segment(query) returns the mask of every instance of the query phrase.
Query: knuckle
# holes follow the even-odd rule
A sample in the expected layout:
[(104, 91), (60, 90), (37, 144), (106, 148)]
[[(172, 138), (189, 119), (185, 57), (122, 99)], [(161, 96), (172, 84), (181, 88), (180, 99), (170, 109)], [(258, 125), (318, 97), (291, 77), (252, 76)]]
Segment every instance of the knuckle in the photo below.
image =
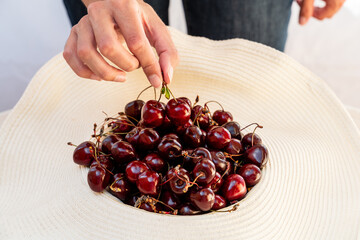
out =
[(88, 13), (89, 15), (93, 15), (96, 14), (96, 11), (97, 13), (102, 4), (101, 1), (96, 1), (91, 3), (90, 3), (87, 8)]
[(129, 72), (136, 70), (138, 67), (138, 62), (136, 61), (129, 61), (123, 68), (124, 71)]
[(145, 48), (145, 42), (141, 37), (137, 36), (133, 36), (129, 38), (127, 42), (128, 48), (133, 52), (138, 52)]
[(105, 80), (110, 81), (114, 80), (114, 78), (110, 71), (108, 70), (104, 70), (100, 71), (97, 75), (102, 79)]
[(72, 53), (70, 49), (65, 48), (63, 52), (63, 56), (66, 61), (68, 62), (70, 59), (72, 55)]
[(99, 42), (98, 46), (100, 51), (103, 55), (107, 57), (112, 56), (114, 55), (115, 49), (115, 45), (112, 40), (110, 40), (106, 39)]
[(78, 48), (77, 50), (77, 54), (80, 59), (84, 62), (86, 62), (91, 58), (91, 54), (89, 48), (83, 46), (83, 47)]
[(74, 72), (80, 77), (85, 78), (89, 78), (91, 74), (89, 73), (88, 69), (83, 68), (85, 67), (81, 67)]
[(152, 62), (144, 66), (143, 65), (143, 69), (145, 73), (156, 73), (157, 71), (157, 63), (156, 61), (152, 61)]

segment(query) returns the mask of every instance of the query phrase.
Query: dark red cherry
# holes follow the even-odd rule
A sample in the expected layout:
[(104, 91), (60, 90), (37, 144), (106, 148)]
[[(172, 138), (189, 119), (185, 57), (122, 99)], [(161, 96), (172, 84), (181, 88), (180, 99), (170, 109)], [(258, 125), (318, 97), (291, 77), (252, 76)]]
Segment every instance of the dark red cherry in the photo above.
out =
[(224, 181), (223, 180), (223, 179), (220, 173), (218, 172), (216, 172), (215, 176), (211, 182), (205, 187), (207, 187), (213, 190), (214, 193), (217, 193), (222, 186)]
[(242, 153), (243, 148), (242, 150), (242, 145), (240, 140), (232, 138), (225, 148), (224, 151), (232, 155), (236, 155), (240, 154), (241, 151)]
[(132, 128), (133, 130), (134, 126), (132, 122), (128, 120), (129, 119), (125, 117), (121, 117), (119, 120), (113, 121), (109, 124), (109, 126), (111, 129), (111, 131), (118, 134), (123, 133), (128, 133)]
[(209, 188), (204, 188), (193, 192), (191, 192), (190, 197), (191, 202), (202, 211), (207, 212), (205, 211), (209, 211), (213, 206), (215, 201), (215, 195), (213, 191)]
[(112, 145), (117, 142), (121, 140), (121, 138), (116, 135), (110, 135), (103, 139), (103, 141), (101, 143), (101, 151), (106, 154), (110, 154), (111, 152)]
[(210, 160), (205, 158), (201, 160), (195, 165), (195, 166), (193, 170), (193, 175), (194, 179), (198, 179), (195, 181), (201, 185), (206, 185), (210, 183), (214, 178), (216, 173), (216, 169), (214, 163)]
[(218, 210), (223, 208), (226, 207), (227, 204), (226, 203), (225, 197), (224, 199), (221, 195), (217, 195), (216, 193), (215, 197), (215, 201), (214, 204), (212, 208), (212, 210)]
[(206, 158), (212, 160), (212, 157), (210, 152), (207, 148), (203, 147), (199, 147), (195, 149), (194, 149), (191, 155), (197, 157), (202, 158)]
[(180, 157), (181, 156), (182, 148), (181, 144), (176, 140), (175, 139), (163, 138), (159, 144), (158, 146), (158, 150), (159, 154), (163, 159), (170, 160), (174, 160)]
[(162, 125), (156, 128), (156, 130), (160, 133), (165, 134), (172, 131), (173, 126), (169, 118), (165, 115)]
[(226, 200), (230, 201), (239, 200), (246, 196), (247, 190), (246, 184), (244, 180), (240, 175), (236, 174), (230, 174), (225, 180), (222, 189), (222, 196), (224, 196)]
[(114, 175), (114, 180), (112, 184), (110, 184), (109, 188), (109, 192), (116, 197), (121, 200), (124, 201), (130, 197), (131, 189), (132, 185), (128, 182), (123, 173), (119, 173)]
[(97, 158), (97, 162), (95, 159), (90, 166), (90, 168), (96, 165), (99, 165), (105, 168), (110, 171), (114, 168), (114, 164), (113, 163), (110, 159), (109, 156), (103, 155), (99, 155)]
[(200, 213), (200, 211), (194, 207), (194, 206), (189, 203), (186, 203), (182, 205), (179, 210), (179, 214), (182, 215), (195, 215)]
[(131, 162), (126, 166), (125, 173), (127, 178), (130, 182), (135, 183), (137, 180), (139, 175), (145, 171), (149, 169), (147, 165), (143, 162), (136, 160)]
[(187, 122), (183, 125), (178, 126), (175, 128), (175, 132), (180, 136), (184, 136), (183, 135), (188, 127), (191, 127), (193, 124), (192, 120), (190, 119), (189, 118), (188, 122)]
[(253, 133), (249, 133), (247, 134), (242, 138), (241, 142), (244, 150), (246, 150), (250, 147), (257, 144), (261, 144), (262, 142), (261, 138), (255, 133), (254, 132), (253, 145), (252, 144), (252, 139)]
[(192, 104), (189, 98), (185, 97), (180, 97), (176, 99), (182, 100), (187, 103), (190, 107), (191, 109), (192, 105)]
[(89, 141), (86, 141), (77, 146), (74, 151), (73, 156), (73, 161), (77, 164), (85, 166), (90, 166), (90, 165), (94, 159), (95, 149), (95, 144)]
[(134, 195), (132, 196), (131, 196), (126, 200), (125, 201), (126, 204), (131, 206), (135, 207), (135, 205), (138, 199), (139, 199), (139, 195)]
[(223, 125), (222, 126), (227, 129), (230, 133), (231, 134), (231, 138), (235, 138), (241, 140), (242, 137), (240, 129), (241, 129), (241, 128), (239, 123), (234, 121), (229, 121), (231, 122), (228, 122)]
[(268, 159), (268, 151), (264, 144), (257, 144), (247, 149), (244, 155), (245, 162), (254, 164), (260, 168), (262, 168), (266, 163)]
[(191, 126), (187, 128), (186, 128), (185, 132), (183, 135), (183, 142), (188, 146), (191, 148), (196, 148), (204, 145), (205, 141), (203, 134), (203, 130), (196, 126)]
[(144, 128), (146, 129), (142, 129), (139, 133), (139, 136), (137, 144), (137, 148), (143, 151), (146, 151), (151, 150), (157, 147), (160, 141), (160, 138), (157, 132), (153, 129), (149, 128)]
[(154, 100), (150, 100), (145, 103), (145, 104), (142, 109), (141, 119), (142, 119), (145, 126), (152, 128), (161, 126), (164, 120), (165, 116), (165, 111), (162, 105), (158, 101)]
[(195, 149), (191, 152), (192, 153), (188, 152), (188, 156), (184, 157), (184, 163), (186, 166), (188, 168), (192, 170), (197, 163), (199, 161), (204, 158), (212, 160), (212, 158), (211, 154), (207, 148), (203, 147), (199, 147)]
[(173, 193), (169, 191), (164, 191), (161, 195), (161, 201), (166, 205), (163, 205), (163, 209), (166, 211), (172, 211), (179, 208), (179, 207), (181, 203), (180, 199)]
[(251, 187), (255, 185), (260, 181), (261, 177), (261, 170), (256, 165), (252, 164), (246, 164), (239, 169), (238, 169), (237, 173), (244, 178), (247, 187)]
[(128, 116), (130, 116), (129, 119), (130, 120), (133, 122), (137, 122), (132, 119), (136, 119), (138, 121), (140, 121), (141, 117), (141, 112), (143, 105), (144, 107), (145, 102), (141, 100), (135, 100), (126, 104), (125, 109), (125, 114)]
[(167, 163), (156, 153), (149, 153), (144, 159), (145, 162), (148, 167), (152, 170), (161, 173), (159, 172), (163, 172), (166, 169), (167, 165)]
[(217, 122), (220, 125), (222, 125), (233, 120), (233, 117), (231, 113), (227, 111), (220, 110), (216, 110), (213, 114), (212, 119), (213, 117), (213, 120)]
[(127, 135), (126, 133), (125, 140), (129, 142), (132, 146), (137, 147), (139, 138), (139, 134), (142, 129), (143, 128), (137, 127), (133, 128)]
[(183, 168), (178, 168), (180, 169), (174, 168), (173, 168), (169, 170), (166, 176), (167, 179), (171, 190), (173, 192), (176, 194), (181, 195), (187, 192), (189, 187), (190, 177), (188, 172)]
[(228, 167), (229, 163), (226, 159), (226, 158), (223, 152), (221, 151), (211, 151), (212, 160), (215, 165), (216, 169), (220, 174), (224, 174)]
[(219, 126), (212, 128), (207, 134), (206, 140), (209, 147), (211, 148), (220, 150), (224, 148), (229, 143), (231, 139), (231, 135), (229, 131), (223, 127)]
[(210, 117), (208, 113), (204, 113), (204, 110), (202, 106), (198, 105), (197, 105), (192, 109), (191, 118), (194, 123), (194, 125), (198, 126), (199, 125), (201, 129), (206, 129), (209, 127), (210, 123)]
[(178, 141), (179, 142), (180, 142), (180, 138), (178, 137), (179, 136), (173, 133), (170, 133), (165, 135), (164, 134), (163, 139), (174, 139)]
[(185, 101), (181, 99), (172, 99), (167, 103), (166, 108), (166, 114), (174, 125), (177, 126), (181, 126), (185, 124), (189, 121), (191, 114), (191, 108), (186, 101)]
[(159, 192), (159, 188), (161, 181), (159, 174), (151, 170), (146, 170), (138, 176), (136, 183), (138, 190), (143, 194), (152, 196), (156, 196)]
[(88, 172), (88, 178), (87, 176), (88, 183), (91, 189), (96, 192), (101, 192), (108, 186), (111, 176), (109, 172), (104, 168), (98, 165), (91, 167)]
[(119, 164), (124, 164), (129, 162), (135, 159), (136, 158), (135, 151), (131, 144), (125, 141), (119, 141), (114, 144), (113, 145), (111, 149), (111, 154), (116, 162)]

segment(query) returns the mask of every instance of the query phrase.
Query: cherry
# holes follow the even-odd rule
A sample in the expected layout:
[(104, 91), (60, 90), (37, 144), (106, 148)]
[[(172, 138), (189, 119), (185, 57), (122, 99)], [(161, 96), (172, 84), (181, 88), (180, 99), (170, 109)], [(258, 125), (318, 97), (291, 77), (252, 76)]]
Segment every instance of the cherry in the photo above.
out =
[(189, 118), (188, 123), (187, 121), (184, 125), (178, 126), (175, 128), (175, 131), (178, 135), (183, 136), (183, 135), (188, 127), (191, 127), (193, 124), (192, 120), (190, 119)]
[(145, 126), (150, 127), (158, 127), (162, 125), (165, 117), (165, 111), (163, 107), (160, 103), (155, 100), (150, 100), (145, 103), (145, 104), (142, 109), (141, 118), (142, 119)]
[(171, 132), (171, 131), (173, 127), (173, 126), (170, 119), (165, 115), (162, 125), (156, 128), (158, 132), (165, 134), (169, 132)]
[(108, 169), (106, 170), (112, 171), (112, 170), (114, 167), (113, 163), (108, 156), (103, 155), (99, 155), (97, 158), (97, 162), (95, 159), (90, 166), (90, 168), (97, 165), (103, 166), (101, 167)]
[(207, 187), (213, 190), (214, 193), (217, 193), (222, 186), (224, 182), (222, 177), (220, 173), (218, 172), (217, 171), (213, 179), (206, 187)]
[(222, 189), (222, 196), (224, 196), (226, 200), (231, 201), (242, 199), (246, 194), (247, 192), (246, 184), (244, 180), (240, 175), (236, 174), (230, 174), (225, 180)]
[(203, 130), (196, 126), (191, 126), (187, 128), (186, 128), (185, 132), (183, 136), (183, 140), (186, 145), (192, 148), (196, 148), (204, 145), (205, 141)]
[(149, 128), (144, 128), (146, 129), (142, 129), (139, 133), (139, 137), (137, 143), (137, 148), (144, 151), (151, 150), (155, 148), (156, 148), (160, 141), (160, 138), (157, 132), (153, 129)]
[(103, 141), (101, 143), (101, 151), (106, 154), (110, 154), (111, 152), (112, 145), (117, 142), (121, 140), (121, 138), (116, 135), (110, 135), (103, 139)]
[(165, 204), (164, 209), (164, 210), (168, 211), (172, 211), (174, 209), (178, 209), (181, 203), (179, 198), (173, 193), (169, 191), (166, 191), (162, 193), (161, 197), (161, 201)]
[(206, 185), (210, 183), (214, 178), (216, 173), (216, 169), (214, 163), (210, 160), (205, 158), (201, 160), (195, 165), (195, 166), (193, 170), (194, 179), (197, 179), (197, 182), (202, 185)]
[(131, 144), (125, 141), (119, 141), (114, 144), (113, 145), (111, 149), (111, 153), (115, 161), (119, 164), (127, 163), (135, 159), (136, 158), (135, 151)]
[(156, 207), (151, 205), (151, 204), (146, 202), (142, 202), (141, 204), (140, 202), (139, 208), (150, 212), (154, 212), (157, 211)]
[(145, 162), (148, 167), (152, 170), (158, 172), (163, 172), (167, 166), (166, 162), (156, 153), (149, 153), (144, 159)]
[(139, 175), (145, 171), (149, 169), (147, 165), (143, 162), (136, 160), (131, 162), (126, 166), (125, 173), (127, 178), (130, 182), (135, 183), (137, 180)]
[(201, 212), (189, 203), (186, 203), (182, 205), (179, 210), (179, 214), (182, 215), (195, 215), (200, 213)]
[(86, 166), (90, 166), (91, 162), (94, 160), (95, 148), (95, 144), (89, 141), (86, 141), (77, 146), (74, 151), (73, 156), (73, 161), (77, 164)]
[(163, 139), (173, 139), (179, 142), (180, 144), (180, 138), (178, 137), (179, 136), (173, 133), (170, 133), (165, 135), (164, 134)]
[(126, 180), (124, 175), (123, 173), (119, 173), (114, 175), (114, 180), (112, 184), (111, 184), (109, 188), (109, 192), (116, 197), (121, 200), (124, 201), (130, 197), (131, 189), (132, 188), (130, 183)]
[(212, 160), (215, 165), (216, 169), (219, 173), (224, 174), (230, 164), (226, 159), (226, 158), (223, 152), (221, 151), (211, 151)]
[(268, 151), (266, 147), (262, 144), (257, 144), (247, 149), (244, 155), (245, 162), (254, 164), (260, 168), (262, 168), (266, 163), (268, 159)]
[(188, 122), (190, 118), (191, 114), (191, 108), (189, 104), (185, 101), (181, 99), (172, 99), (167, 103), (166, 108), (166, 114), (174, 125), (177, 126), (181, 126)]
[[(246, 134), (242, 139), (241, 142), (244, 149), (245, 150), (246, 150), (250, 147), (257, 144), (261, 144), (262, 142), (262, 140), (256, 133), (252, 134), (254, 133), (250, 133)], [(254, 136), (253, 139), (253, 145), (252, 142), (252, 136)]]
[(213, 206), (215, 201), (215, 195), (213, 191), (209, 188), (204, 188), (199, 190), (198, 190), (191, 193), (190, 195), (190, 199), (193, 204), (200, 209), (200, 210), (205, 212), (210, 210)]
[(218, 210), (223, 208), (226, 207), (226, 202), (225, 197), (224, 199), (221, 195), (217, 195), (216, 193), (215, 197), (214, 206), (213, 204), (212, 210)]
[(196, 164), (199, 161), (203, 158), (206, 158), (212, 160), (212, 158), (211, 154), (207, 148), (201, 147), (199, 147), (195, 149), (190, 153), (190, 151), (188, 151), (188, 157), (187, 155), (184, 159), (184, 164), (185, 164), (187, 168), (192, 169)]
[(125, 113), (127, 116), (131, 116), (128, 118), (133, 122), (135, 121), (132, 119), (136, 119), (138, 121), (140, 121), (141, 117), (141, 112), (143, 105), (144, 107), (145, 102), (141, 100), (135, 100), (126, 104), (125, 109)]
[(161, 180), (159, 174), (151, 170), (146, 170), (138, 176), (136, 183), (138, 190), (143, 194), (152, 196), (156, 196), (159, 192), (159, 187)]
[(125, 140), (129, 142), (132, 146), (136, 147), (138, 144), (139, 137), (140, 131), (143, 129), (139, 127), (136, 127), (134, 128), (125, 136)]
[(191, 118), (195, 125), (199, 125), (201, 129), (207, 129), (210, 125), (210, 119), (209, 114), (205, 113), (203, 107), (199, 105), (197, 105), (192, 109)]
[(251, 187), (255, 185), (260, 181), (261, 177), (261, 170), (256, 165), (252, 164), (246, 164), (240, 168), (237, 172), (238, 174), (244, 178), (247, 187)]
[(176, 194), (181, 195), (187, 192), (189, 187), (190, 178), (189, 174), (184, 168), (180, 168), (176, 169), (177, 168), (173, 168), (169, 170), (166, 176), (166, 177), (169, 182), (170, 190)]
[(222, 125), (233, 120), (233, 117), (231, 113), (227, 111), (221, 110), (217, 110), (213, 113), (213, 117), (212, 115), (213, 120), (217, 122), (220, 125)]
[(185, 97), (180, 97), (178, 98), (177, 99), (177, 100), (181, 100), (188, 104), (190, 107), (191, 109), (192, 105), (192, 104), (189, 98)]
[(125, 117), (121, 117), (119, 120), (113, 121), (109, 124), (110, 129), (111, 127), (112, 132), (120, 134), (121, 133), (126, 133), (130, 131), (134, 127), (132, 123)]
[(180, 143), (176, 140), (175, 139), (163, 138), (159, 144), (158, 147), (159, 155), (163, 158), (169, 160), (174, 160), (180, 157), (181, 155), (182, 147)]
[(135, 207), (135, 204), (139, 198), (139, 196), (137, 195), (132, 195), (134, 196), (129, 196), (131, 197), (126, 200), (125, 199), (125, 203), (131, 206)]
[(243, 151), (241, 141), (237, 139), (234, 139), (232, 138), (225, 148), (224, 151), (230, 154), (236, 155)]
[(88, 184), (93, 191), (97, 192), (101, 192), (108, 186), (111, 176), (109, 172), (104, 168), (102, 166), (96, 165), (89, 169), (87, 178)]
[(217, 126), (208, 131), (206, 139), (207, 143), (210, 148), (218, 149), (218, 150), (222, 149), (229, 143), (231, 139), (231, 135), (229, 131), (223, 127), (219, 126)]
[(230, 133), (231, 134), (231, 138), (235, 138), (241, 140), (242, 137), (241, 132), (241, 128), (239, 123), (234, 121), (229, 121), (231, 122), (228, 122), (223, 125), (222, 126), (227, 129)]

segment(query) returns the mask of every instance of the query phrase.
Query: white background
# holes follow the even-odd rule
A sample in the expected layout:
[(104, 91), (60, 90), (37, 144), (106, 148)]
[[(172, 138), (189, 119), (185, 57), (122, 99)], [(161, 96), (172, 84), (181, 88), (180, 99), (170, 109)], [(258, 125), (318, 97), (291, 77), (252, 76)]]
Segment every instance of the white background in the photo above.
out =
[[(0, 111), (12, 108), (21, 96), (31, 78), (42, 65), (57, 53), (61, 52), (70, 30), (70, 23), (67, 17), (65, 9), (61, 0), (52, 1), (46, 0), (37, 0), (27, 1), (23, 0), (11, 1), (0, 1)], [(292, 16), (289, 28), (289, 36), (285, 52), (307, 67), (327, 82), (344, 104), (360, 108), (360, 0), (347, 0), (343, 8), (333, 19), (321, 22), (311, 19), (307, 26), (303, 27), (297, 24), (299, 7), (294, 3)], [(186, 32), (184, 17), (180, 0), (171, 0), (170, 25)]]

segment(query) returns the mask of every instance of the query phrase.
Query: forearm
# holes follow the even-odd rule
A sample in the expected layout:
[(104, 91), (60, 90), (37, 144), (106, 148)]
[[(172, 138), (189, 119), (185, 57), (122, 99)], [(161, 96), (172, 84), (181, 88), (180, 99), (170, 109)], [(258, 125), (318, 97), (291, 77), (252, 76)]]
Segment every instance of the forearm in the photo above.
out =
[(100, 1), (102, 0), (82, 0), (82, 2), (86, 5), (84, 6), (89, 7), (87, 6), (93, 2)]

